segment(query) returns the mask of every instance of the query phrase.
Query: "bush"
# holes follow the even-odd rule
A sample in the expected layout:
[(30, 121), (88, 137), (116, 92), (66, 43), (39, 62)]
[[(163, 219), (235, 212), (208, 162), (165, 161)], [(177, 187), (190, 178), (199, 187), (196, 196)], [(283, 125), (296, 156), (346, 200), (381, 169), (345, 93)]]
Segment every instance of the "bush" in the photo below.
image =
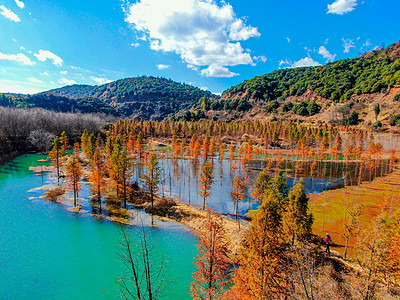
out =
[(358, 125), (360, 121), (359, 118), (359, 114), (357, 112), (353, 111), (348, 120), (348, 124), (351, 125)]
[(293, 109), (293, 105), (294, 107), (293, 103), (289, 102), (287, 103), (285, 103), (282, 108), (283, 113), (284, 112), (287, 112)]
[(400, 93), (399, 93), (395, 95), (393, 99), (393, 101), (400, 101)]
[(64, 188), (59, 186), (60, 187), (57, 187), (48, 191), (45, 195), (45, 198), (51, 201), (57, 201), (60, 197), (62, 195), (65, 193), (65, 189)]
[(265, 112), (268, 113), (276, 112), (276, 111), (279, 107), (280, 105), (278, 101), (276, 100), (275, 100), (270, 103), (270, 104), (265, 107)]
[(400, 114), (392, 116), (391, 117), (389, 120), (389, 124), (392, 126), (396, 126), (400, 127)]

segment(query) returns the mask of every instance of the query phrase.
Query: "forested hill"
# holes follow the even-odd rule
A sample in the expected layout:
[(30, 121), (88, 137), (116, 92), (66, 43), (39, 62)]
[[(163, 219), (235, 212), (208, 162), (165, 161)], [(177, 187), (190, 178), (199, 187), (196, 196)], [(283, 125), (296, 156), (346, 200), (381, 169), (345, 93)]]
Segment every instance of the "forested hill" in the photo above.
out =
[(196, 120), (200, 117), (218, 120), (257, 119), (285, 119), (298, 120), (309, 123), (324, 122), (346, 125), (355, 125), (359, 124), (372, 127), (376, 130), (384, 130), (395, 126), (400, 128), (400, 41), (387, 47), (368, 52), (356, 58), (337, 61), (322, 66), (281, 69), (243, 82), (226, 90), (222, 95), (222, 99), (202, 99), (191, 109), (175, 116), (174, 119)]
[(399, 42), (382, 49), (377, 49), (372, 52), (368, 52), (357, 58), (340, 60), (322, 66), (281, 69), (264, 75), (255, 77), (230, 88), (223, 93), (222, 98), (233, 98), (262, 99), (266, 101), (270, 101), (278, 99), (283, 99), (289, 96), (298, 96), (302, 95), (309, 90), (322, 97), (333, 101), (348, 100), (354, 95), (377, 93), (381, 93), (386, 92), (388, 88), (400, 83), (400, 42)]
[(103, 101), (118, 109), (126, 115), (144, 119), (162, 119), (166, 117), (170, 114), (175, 114), (180, 110), (192, 106), (199, 99), (203, 97), (215, 97), (212, 93), (187, 84), (177, 82), (167, 78), (143, 76), (139, 77), (122, 79), (99, 86), (81, 85), (72, 85), (42, 93), (48, 95), (62, 96), (70, 98), (95, 98)]
[(0, 106), (35, 107), (39, 107), (56, 111), (67, 112), (85, 112), (102, 113), (125, 117), (133, 117), (141, 119), (151, 119), (160, 120), (183, 109), (189, 108), (201, 98), (217, 97), (211, 93), (187, 84), (176, 82), (170, 79), (155, 77), (140, 76), (142, 77), (128, 78), (119, 80), (98, 86), (84, 85), (73, 85), (60, 88), (33, 95), (0, 95)]

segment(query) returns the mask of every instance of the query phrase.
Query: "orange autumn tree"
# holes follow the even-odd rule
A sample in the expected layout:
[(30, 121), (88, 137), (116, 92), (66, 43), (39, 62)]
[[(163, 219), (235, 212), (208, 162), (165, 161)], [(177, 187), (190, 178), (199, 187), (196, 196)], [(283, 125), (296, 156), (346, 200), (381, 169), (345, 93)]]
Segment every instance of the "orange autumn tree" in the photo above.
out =
[(81, 189), (81, 186), (79, 181), (82, 175), (81, 167), (79, 163), (77, 158), (75, 156), (71, 156), (68, 160), (66, 167), (66, 173), (67, 185), (69, 189), (73, 192), (74, 198), (74, 207), (76, 206), (77, 202), (78, 194)]
[(58, 180), (60, 176), (61, 158), (63, 154), (62, 143), (59, 137), (56, 137), (53, 142), (53, 147), (49, 154), (50, 159), (51, 161), (51, 165), (56, 167), (57, 175)]
[(161, 183), (161, 175), (162, 171), (158, 161), (157, 155), (155, 152), (151, 152), (149, 157), (145, 166), (146, 172), (143, 176), (143, 181), (145, 186), (147, 190), (150, 194), (151, 202), (151, 207), (153, 211), (154, 205), (154, 196), (157, 192), (159, 188), (159, 184)]
[(122, 145), (122, 138), (119, 134), (116, 139), (113, 147), (113, 151), (110, 158), (110, 176), (116, 184), (117, 198), (120, 194), (119, 192), (122, 188), (122, 192), (124, 208), (126, 208), (127, 196), (127, 184), (131, 176), (131, 161), (127, 151), (127, 147)]
[(236, 218), (238, 223), (239, 231), (240, 229), (239, 206), (239, 203), (245, 200), (247, 196), (247, 183), (245, 179), (241, 174), (237, 174), (233, 179), (232, 184), (232, 189), (229, 193), (231, 196), (232, 200), (234, 203), (235, 210), (236, 214)]
[(201, 170), (201, 172), (199, 176), (199, 188), (200, 186), (199, 194), (203, 199), (203, 210), (205, 210), (206, 200), (206, 198), (210, 196), (211, 194), (210, 190), (213, 183), (214, 175), (214, 173), (212, 165), (209, 161), (206, 161), (203, 166)]
[(196, 261), (195, 263), (197, 271), (193, 275), (193, 280), (191, 283), (191, 296), (195, 299), (217, 299), (224, 291), (224, 289), (230, 285), (230, 261), (228, 254), (227, 244), (223, 222), (224, 222), (220, 214), (209, 211), (198, 236), (199, 241), (196, 246), (199, 250), (199, 254), (195, 257)]
[(60, 142), (62, 143), (62, 147), (65, 154), (68, 148), (69, 143), (68, 138), (65, 132), (66, 131), (63, 131), (60, 137)]
[(94, 152), (93, 157), (92, 164), (93, 170), (90, 179), (93, 183), (92, 189), (92, 193), (94, 194), (97, 201), (99, 202), (100, 206), (100, 211), (101, 209), (101, 196), (103, 191), (105, 187), (105, 183), (104, 179), (105, 173), (105, 169), (104, 156), (101, 147), (97, 145)]
[(271, 191), (267, 191), (261, 205), (254, 216), (252, 224), (247, 232), (241, 248), (238, 253), (238, 266), (235, 270), (234, 279), (234, 284), (229, 293), (229, 299), (245, 300), (256, 299), (282, 299), (287, 290), (287, 284), (286, 265), (287, 261), (286, 252), (286, 243), (282, 228), (282, 220), (280, 200), (275, 193)]

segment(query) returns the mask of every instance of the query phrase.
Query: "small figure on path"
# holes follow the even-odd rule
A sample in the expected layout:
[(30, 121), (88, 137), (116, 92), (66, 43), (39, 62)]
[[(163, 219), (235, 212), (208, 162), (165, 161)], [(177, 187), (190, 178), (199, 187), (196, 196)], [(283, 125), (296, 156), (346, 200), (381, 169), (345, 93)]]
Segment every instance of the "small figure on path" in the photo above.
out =
[(330, 251), (330, 245), (332, 242), (331, 238), (329, 234), (330, 233), (326, 233), (326, 236), (324, 240), (326, 245), (326, 249), (325, 252), (329, 254), (331, 254)]

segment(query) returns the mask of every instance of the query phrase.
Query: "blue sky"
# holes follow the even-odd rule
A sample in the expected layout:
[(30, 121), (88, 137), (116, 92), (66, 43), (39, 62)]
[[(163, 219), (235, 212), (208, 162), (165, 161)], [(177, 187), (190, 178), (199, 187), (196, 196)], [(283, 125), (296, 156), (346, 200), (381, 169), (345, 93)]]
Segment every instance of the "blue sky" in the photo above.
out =
[(244, 80), (282, 68), (325, 64), (331, 61), (355, 57), (359, 54), (383, 44), (388, 45), (400, 40), (400, 24), (398, 20), (399, 0), (326, 0), (310, 1), (234, 0), (225, 2), (210, 0), (150, 0), (132, 1), (110, 0), (104, 1), (46, 0), (5, 0), (0, 2), (0, 92), (33, 93), (76, 83), (91, 84), (101, 84), (114, 80), (141, 75), (163, 76), (181, 82), (185, 82), (218, 93)]

